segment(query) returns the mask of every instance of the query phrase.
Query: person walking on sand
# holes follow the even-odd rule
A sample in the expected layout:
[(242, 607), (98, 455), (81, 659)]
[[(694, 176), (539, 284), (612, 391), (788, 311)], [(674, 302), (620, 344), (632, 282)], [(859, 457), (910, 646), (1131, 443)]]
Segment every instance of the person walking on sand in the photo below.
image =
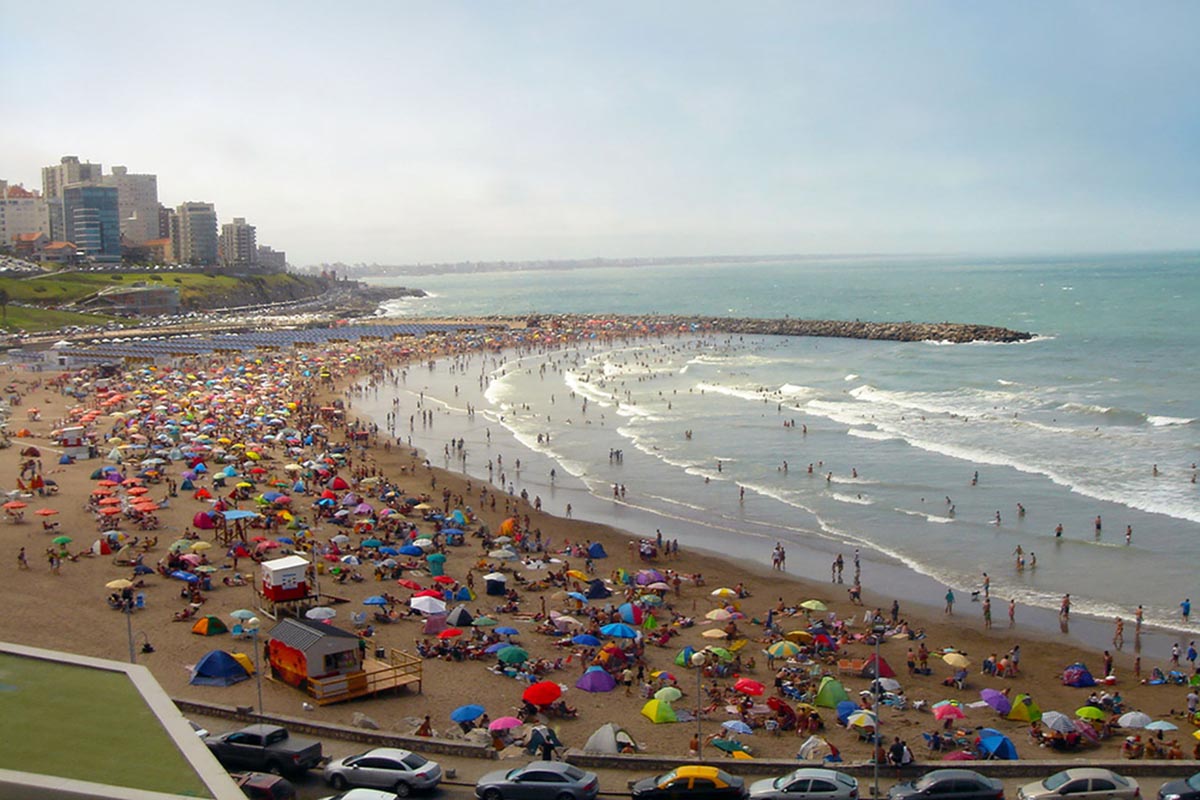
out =
[(947, 615), (952, 615), (955, 598), (952, 588), (948, 587), (945, 597), (945, 604), (944, 613)]
[(21, 547), (18, 554), (18, 568), (22, 570), (29, 570), (30, 568), (27, 558), (25, 547)]

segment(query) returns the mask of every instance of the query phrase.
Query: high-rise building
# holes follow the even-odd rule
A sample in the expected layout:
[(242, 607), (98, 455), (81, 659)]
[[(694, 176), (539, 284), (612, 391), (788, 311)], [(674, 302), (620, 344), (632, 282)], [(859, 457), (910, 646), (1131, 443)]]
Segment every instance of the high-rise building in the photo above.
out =
[(179, 262), (199, 266), (213, 265), (218, 263), (218, 222), (214, 204), (198, 202), (188, 202), (180, 205), (176, 210), (179, 230), (177, 256)]
[(59, 165), (48, 166), (42, 168), (43, 196), (49, 200), (63, 197), (63, 190), (67, 185), (83, 183), (100, 183), (102, 176), (102, 168), (100, 164), (93, 164), (89, 162), (81, 162), (77, 156), (63, 156)]
[(117, 187), (121, 232), (129, 244), (140, 244), (159, 237), (159, 210), (157, 191), (157, 176), (152, 174), (130, 174), (125, 166), (113, 166), (111, 174), (102, 177), (101, 181), (103, 185)]
[(48, 204), (38, 192), (25, 189), (22, 185), (8, 185), (7, 181), (0, 180), (0, 245), (12, 247), (14, 237), (18, 235), (42, 233), (49, 237), (50, 232)]
[(222, 225), (222, 230), (220, 242), (220, 256), (221, 264), (226, 267), (238, 267), (253, 266), (257, 261), (256, 228), (246, 223), (245, 218), (234, 218), (232, 222)]
[(74, 243), (78, 252), (88, 259), (103, 263), (121, 263), (120, 232), (117, 189), (113, 187), (85, 184), (75, 184), (62, 187), (62, 214), (66, 241)]

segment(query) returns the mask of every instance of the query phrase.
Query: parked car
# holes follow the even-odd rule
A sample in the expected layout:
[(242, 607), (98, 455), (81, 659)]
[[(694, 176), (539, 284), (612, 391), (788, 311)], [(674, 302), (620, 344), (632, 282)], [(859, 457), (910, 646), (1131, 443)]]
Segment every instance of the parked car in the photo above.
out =
[(337, 794), (320, 799), (322, 800), (397, 800), (397, 796), (391, 792), (362, 788), (353, 788)]
[(323, 778), (336, 789), (343, 789), (349, 786), (389, 789), (401, 797), (407, 797), (414, 790), (432, 789), (442, 780), (443, 772), (439, 764), (409, 750), (383, 747), (332, 761), (323, 769)]
[(297, 795), (295, 787), (285, 778), (267, 773), (253, 772), (230, 773), (233, 780), (246, 796), (254, 800), (295, 800)]
[(515, 769), (495, 771), (485, 775), (476, 782), (475, 795), (482, 800), (594, 800), (598, 793), (598, 779), (594, 772), (586, 772), (565, 762), (547, 761), (535, 761)]
[(731, 775), (715, 767), (694, 765), (685, 765), (658, 776), (643, 779), (632, 783), (630, 787), (632, 796), (636, 800), (676, 800), (682, 797), (697, 800), (743, 800), (748, 794), (743, 778)]
[(1140, 787), (1136, 781), (1102, 768), (1073, 768), (1058, 772), (1040, 781), (1030, 783), (1018, 788), (1017, 800), (1049, 800), (1053, 798), (1068, 797), (1078, 800), (1107, 800), (1112, 799), (1131, 800), (1140, 797)]
[(221, 764), (228, 768), (245, 769), (290, 775), (300, 774), (313, 767), (319, 766), (323, 760), (322, 746), (319, 741), (290, 736), (287, 730), (276, 725), (256, 724), (228, 733), (204, 737), (203, 741)]
[(1003, 800), (1004, 796), (1003, 784), (997, 780), (967, 769), (944, 769), (931, 771), (915, 781), (898, 784), (888, 791), (888, 800), (921, 800), (925, 798), (944, 798), (948, 800)]
[(1189, 778), (1170, 781), (1163, 784), (1158, 791), (1158, 800), (1200, 800), (1200, 773), (1196, 773)]
[(749, 786), (749, 795), (752, 800), (858, 800), (858, 782), (855, 778), (833, 770), (821, 768), (800, 768), (781, 777), (756, 781)]

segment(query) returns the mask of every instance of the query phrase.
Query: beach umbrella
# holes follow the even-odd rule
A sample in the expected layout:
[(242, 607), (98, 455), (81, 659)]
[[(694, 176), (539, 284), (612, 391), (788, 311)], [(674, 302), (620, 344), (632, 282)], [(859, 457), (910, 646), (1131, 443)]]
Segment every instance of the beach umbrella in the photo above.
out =
[(61, 535), (52, 539), (52, 543), (58, 545), (64, 545), (70, 543), (72, 540), (71, 536)]
[(722, 587), (713, 590), (710, 595), (717, 598), (733, 598), (737, 597), (737, 593), (733, 589), (726, 587)]
[(1103, 710), (1094, 706), (1083, 706), (1076, 710), (1076, 717), (1087, 720), (1094, 720), (1103, 721), (1107, 716)]
[(627, 638), (632, 639), (638, 637), (638, 632), (628, 625), (621, 623), (613, 623), (601, 627), (600, 632), (606, 636), (618, 638)]
[(485, 707), (475, 704), (468, 704), (459, 707), (453, 710), (450, 715), (450, 719), (455, 722), (460, 723), (468, 722), (477, 719), (485, 713)]
[(481, 616), (474, 619), (471, 623), (472, 626), (477, 627), (493, 627), (498, 624), (497, 620), (487, 616)]
[(519, 635), (520, 631), (514, 628), (507, 626), (501, 626), (494, 629), (495, 633), (507, 636)]
[(749, 735), (753, 735), (753, 729), (740, 720), (730, 720), (722, 723), (722, 728), (738, 734)]
[(683, 696), (681, 690), (674, 686), (666, 686), (655, 692), (654, 697), (659, 700), (672, 703), (680, 699)]
[(949, 703), (934, 708), (933, 712), (935, 719), (942, 721), (946, 719), (961, 719), (965, 717), (965, 714), (959, 706)]
[(7, 510), (18, 510), (27, 507), (27, 503), (20, 501), (13, 500), (4, 503), (2, 507)]
[(567, 597), (581, 602), (586, 602), (589, 600), (585, 594), (578, 592), (572, 592), (574, 591), (565, 593)]
[(616, 688), (616, 679), (601, 666), (592, 666), (586, 671), (575, 684), (576, 688), (592, 693), (609, 692)]
[(230, 616), (235, 619), (242, 621), (246, 621), (257, 616), (256, 612), (246, 609), (238, 609), (230, 612)]
[(1119, 725), (1124, 728), (1137, 729), (1145, 728), (1153, 720), (1149, 715), (1139, 711), (1131, 711), (1120, 716), (1118, 720)]
[(959, 669), (965, 669), (970, 667), (971, 663), (964, 655), (956, 652), (947, 653), (942, 656), (943, 661), (950, 666)]
[(361, 546), (369, 548), (376, 548), (382, 546), (383, 544), (382, 540), (375, 538), (369, 538), (362, 541)]
[(446, 628), (437, 634), (437, 638), (443, 640), (457, 637), (462, 635), (463, 630), (459, 628)]
[(504, 716), (490, 722), (488, 727), (489, 731), (507, 730), (521, 726), (523, 724), (521, 720), (511, 716)]
[(734, 690), (743, 694), (754, 696), (760, 696), (765, 690), (765, 686), (761, 683), (748, 678), (739, 678), (734, 685)]
[(710, 611), (705, 614), (706, 618), (713, 621), (725, 621), (732, 618), (734, 614), (723, 608), (718, 608)]
[(522, 700), (538, 706), (549, 705), (562, 696), (562, 688), (556, 683), (552, 681), (540, 681), (529, 686), (522, 694)]
[(212, 548), (212, 543), (207, 541), (196, 541), (191, 544), (189, 549), (194, 552), (200, 552)]
[(1064, 714), (1056, 711), (1049, 711), (1044, 713), (1041, 719), (1042, 725), (1051, 730), (1061, 733), (1069, 733), (1074, 731), (1074, 722)]
[(170, 577), (185, 581), (191, 583), (197, 582), (200, 578), (196, 575), (182, 570), (176, 570), (170, 573)]
[(429, 614), (440, 614), (446, 612), (446, 605), (444, 601), (435, 597), (424, 596), (412, 598), (409, 602), (410, 607), (422, 613)]
[(381, 606), (389, 605), (388, 599), (379, 595), (370, 596), (362, 601), (364, 605)]
[(578, 634), (571, 639), (572, 643), (575, 644), (588, 647), (597, 647), (601, 645), (601, 641), (595, 637), (587, 634)]
[(407, 556), (419, 556), (424, 554), (422, 548), (412, 545), (406, 545), (399, 548), (399, 554)]
[(873, 728), (877, 727), (878, 723), (877, 717), (873, 712), (866, 710), (858, 710), (848, 716), (846, 723), (847, 727)]
[(332, 608), (323, 606), (318, 606), (308, 609), (305, 613), (305, 618), (316, 620), (328, 620), (336, 617), (336, 610)]
[(971, 761), (976, 760), (975, 754), (971, 752), (963, 750), (955, 750), (944, 755), (941, 760), (944, 761)]
[(58, 510), (47, 508), (41, 508), (34, 512), (36, 514), (40, 516), (50, 516), (58, 514), (59, 512)]
[(705, 631), (700, 635), (704, 638), (717, 639), (723, 639), (727, 637), (727, 635), (723, 630), (717, 629), (711, 629)]
[(1160, 731), (1166, 732), (1179, 730), (1175, 724), (1165, 720), (1155, 720), (1145, 726), (1145, 730)]
[[(432, 579), (434, 583), (445, 585), (454, 584), (458, 582), (455, 579), (449, 576), (443, 575), (439, 575)], [(394, 566), (396, 562), (392, 559), (388, 559), (380, 563), (386, 564), (389, 560), (392, 566)]]
[(800, 653), (801, 649), (796, 643), (785, 640), (770, 645), (767, 649), (768, 654), (777, 658), (790, 658)]
[(1003, 692), (993, 689), (983, 689), (980, 693), (981, 699), (989, 706), (1002, 715), (1006, 714), (1012, 709), (1012, 704), (1008, 697), (1003, 694)]
[(132, 588), (133, 583), (127, 579), (114, 579), (105, 584), (107, 588), (115, 590), (122, 590)]
[(725, 662), (729, 662), (733, 661), (734, 657), (733, 653), (726, 648), (716, 647), (706, 647), (704, 652), (709, 653)]
[(811, 611), (818, 612), (824, 612), (828, 610), (828, 606), (821, 601), (816, 599), (809, 599), (799, 604), (801, 608)]
[(800, 643), (810, 643), (814, 641), (814, 635), (808, 631), (802, 630), (794, 630), (786, 633), (784, 638), (790, 641)]
[(514, 664), (521, 663), (527, 660), (529, 656), (528, 652), (522, 648), (514, 645), (507, 645), (499, 650), (497, 653), (498, 660), (502, 663), (509, 664)]

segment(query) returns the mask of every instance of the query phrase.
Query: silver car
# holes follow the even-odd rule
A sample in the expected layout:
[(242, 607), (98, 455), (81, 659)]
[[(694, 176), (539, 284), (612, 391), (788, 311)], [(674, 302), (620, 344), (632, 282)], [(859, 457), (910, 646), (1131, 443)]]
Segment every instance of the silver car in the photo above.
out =
[(376, 748), (366, 752), (331, 761), (324, 767), (323, 776), (326, 782), (338, 790), (349, 786), (385, 789), (395, 793), (398, 797), (407, 797), (414, 790), (427, 790), (437, 786), (442, 777), (442, 770), (439, 764), (411, 751), (395, 748)]
[(800, 768), (781, 777), (756, 781), (749, 786), (750, 800), (858, 800), (858, 782), (855, 778), (833, 770), (821, 768)]
[(1019, 788), (1017, 794), (1018, 800), (1045, 800), (1049, 798), (1075, 800), (1134, 800), (1140, 797), (1140, 787), (1136, 781), (1102, 768), (1073, 768), (1058, 772), (1041, 781), (1027, 784)]
[(594, 800), (598, 793), (598, 778), (594, 773), (585, 771), (564, 762), (548, 761), (534, 761), (524, 766), (509, 770), (502, 770), (485, 774), (476, 784), (475, 795), (482, 800)]

